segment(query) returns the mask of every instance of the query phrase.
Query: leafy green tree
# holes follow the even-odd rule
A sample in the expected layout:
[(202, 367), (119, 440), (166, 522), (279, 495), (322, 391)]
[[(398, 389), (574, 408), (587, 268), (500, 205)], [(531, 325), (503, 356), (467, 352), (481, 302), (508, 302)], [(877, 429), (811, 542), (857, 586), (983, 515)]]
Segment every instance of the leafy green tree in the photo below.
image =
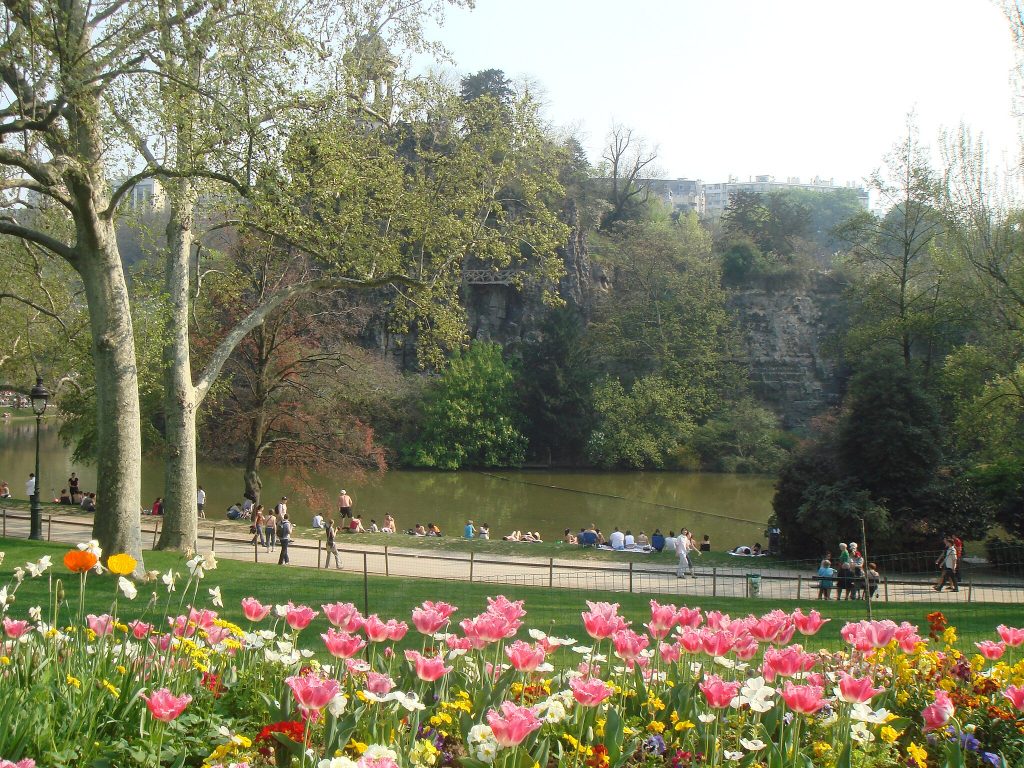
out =
[(529, 441), (531, 455), (541, 460), (564, 462), (576, 462), (582, 457), (594, 418), (592, 395), (592, 384), (595, 372), (584, 342), (585, 326), (578, 309), (567, 304), (550, 311), (540, 329), (541, 341), (524, 346), (522, 354), (522, 376), (519, 382), (524, 420), (524, 431)]
[(473, 343), (466, 353), (457, 352), (435, 386), (428, 390), (423, 401), (420, 433), (404, 454), (406, 462), (412, 466), (451, 470), (467, 467), (498, 467), (519, 465), (524, 460), (527, 441), (519, 426), (521, 419), (518, 411), (515, 386), (516, 374), (512, 366), (504, 360), (500, 346), (492, 343)]
[(662, 376), (651, 375), (635, 380), (628, 391), (618, 379), (607, 378), (595, 385), (593, 397), (597, 421), (587, 446), (587, 457), (594, 463), (604, 468), (686, 468), (695, 465), (695, 458), (687, 446), (695, 428), (694, 417), (687, 407), (687, 394)]
[(701, 458), (703, 466), (717, 471), (765, 473), (777, 471), (786, 456), (786, 450), (780, 443), (782, 435), (779, 426), (779, 418), (773, 412), (757, 403), (752, 397), (747, 396), (729, 404), (698, 428), (694, 437), (694, 445)]
[(460, 93), (462, 98), (468, 102), (485, 96), (506, 107), (511, 107), (516, 98), (515, 88), (502, 70), (493, 68), (480, 71), (462, 78), (460, 86)]
[(764, 194), (753, 192), (741, 191), (730, 198), (729, 204), (722, 216), (721, 225), (727, 239), (748, 239), (754, 242), (763, 253), (778, 261), (785, 261), (791, 258), (807, 233), (810, 217), (810, 208), (783, 193)]

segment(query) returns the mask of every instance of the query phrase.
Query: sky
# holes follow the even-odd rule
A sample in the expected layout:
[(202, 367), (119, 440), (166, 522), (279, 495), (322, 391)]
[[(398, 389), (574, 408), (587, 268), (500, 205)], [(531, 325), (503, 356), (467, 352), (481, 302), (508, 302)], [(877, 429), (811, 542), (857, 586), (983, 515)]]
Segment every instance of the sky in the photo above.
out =
[(884, 156), (905, 132), (907, 113), (914, 110), (921, 138), (939, 159), (942, 130), (955, 132), (962, 122), (984, 136), (990, 158), (1007, 167), (1015, 166), (1020, 142), (1013, 101), (1014, 50), (1009, 28), (997, 4), (988, 0), (619, 0), (476, 0), (475, 11), (449, 10), (443, 25), (430, 33), (450, 50), (459, 76), (492, 67), (540, 86), (550, 122), (577, 135), (596, 162), (612, 123), (628, 126), (658, 150), (658, 175), (663, 178), (699, 178), (708, 182), (770, 174), (780, 181), (789, 177), (834, 179), (834, 183), (860, 182), (883, 163)]

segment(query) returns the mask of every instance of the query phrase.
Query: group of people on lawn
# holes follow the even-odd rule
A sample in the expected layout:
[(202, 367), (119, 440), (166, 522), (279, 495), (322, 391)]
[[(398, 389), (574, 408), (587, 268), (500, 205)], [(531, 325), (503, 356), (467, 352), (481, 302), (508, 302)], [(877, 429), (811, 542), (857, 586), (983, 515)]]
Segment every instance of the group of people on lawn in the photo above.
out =
[(817, 573), (819, 599), (829, 600), (835, 587), (835, 599), (857, 600), (864, 596), (874, 597), (877, 592), (880, 576), (877, 565), (873, 563), (868, 564), (865, 571), (865, 560), (857, 542), (839, 543), (838, 568), (832, 568), (832, 553), (828, 552), (822, 561)]

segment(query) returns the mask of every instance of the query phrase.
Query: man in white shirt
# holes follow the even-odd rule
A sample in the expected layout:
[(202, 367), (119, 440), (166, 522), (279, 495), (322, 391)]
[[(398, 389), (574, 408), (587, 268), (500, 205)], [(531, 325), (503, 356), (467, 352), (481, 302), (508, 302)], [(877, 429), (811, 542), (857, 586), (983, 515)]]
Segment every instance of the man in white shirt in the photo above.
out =
[(613, 550), (623, 550), (625, 547), (625, 536), (616, 526), (609, 537), (609, 544)]
[(31, 499), (35, 495), (36, 491), (36, 478), (34, 473), (30, 473), (28, 481), (26, 483), (26, 493), (28, 498)]
[(313, 516), (311, 526), (314, 529), (320, 529), (324, 528), (324, 520), (323, 516), (318, 513)]
[(202, 486), (198, 486), (197, 495), (197, 509), (198, 517), (205, 520), (205, 513), (204, 509), (206, 500), (206, 493)]

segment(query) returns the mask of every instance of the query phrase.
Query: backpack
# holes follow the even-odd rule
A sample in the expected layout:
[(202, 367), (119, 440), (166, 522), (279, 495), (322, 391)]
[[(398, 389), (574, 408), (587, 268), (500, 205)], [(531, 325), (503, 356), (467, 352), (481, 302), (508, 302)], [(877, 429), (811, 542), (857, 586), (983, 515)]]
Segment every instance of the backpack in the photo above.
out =
[(277, 526), (277, 536), (279, 540), (284, 540), (288, 538), (289, 531), (290, 527), (287, 521), (283, 520), (279, 520)]

